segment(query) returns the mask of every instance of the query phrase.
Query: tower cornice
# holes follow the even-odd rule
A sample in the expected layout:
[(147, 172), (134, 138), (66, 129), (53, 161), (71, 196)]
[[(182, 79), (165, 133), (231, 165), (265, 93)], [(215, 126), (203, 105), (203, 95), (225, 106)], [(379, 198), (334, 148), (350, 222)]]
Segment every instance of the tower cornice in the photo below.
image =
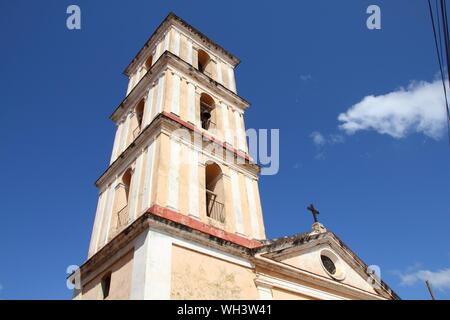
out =
[(166, 70), (171, 67), (196, 81), (198, 84), (203, 85), (216, 94), (221, 97), (221, 99), (227, 102), (232, 106), (236, 107), (242, 111), (244, 111), (250, 106), (249, 102), (221, 84), (195, 68), (190, 64), (180, 58), (169, 51), (165, 51), (152, 67), (142, 78), (138, 83), (122, 101), (117, 107), (114, 112), (110, 115), (110, 119), (117, 123), (123, 116), (138, 100), (142, 98), (146, 90), (157, 77)]
[(235, 68), (241, 61), (234, 55), (222, 47), (198, 30), (171, 11), (166, 18), (161, 23), (156, 29), (138, 52), (129, 65), (123, 70), (123, 75), (130, 76), (131, 70), (138, 65), (141, 60), (144, 59), (146, 49), (153, 46), (158, 39), (158, 37), (169, 29), (169, 27), (173, 25), (186, 31), (193, 37), (193, 39), (205, 46), (210, 50), (216, 53)]
[(97, 180), (95, 184), (98, 188), (107, 185), (111, 178), (119, 174), (128, 166), (129, 166), (137, 154), (148, 145), (149, 141), (153, 140), (158, 135), (164, 132), (169, 133), (181, 128), (186, 129), (195, 135), (200, 136), (202, 141), (207, 141), (228, 152), (233, 154), (233, 159), (242, 161), (242, 163), (232, 163), (226, 162), (226, 164), (234, 166), (238, 170), (243, 170), (250, 174), (256, 178), (260, 171), (259, 165), (255, 163), (249, 154), (237, 149), (189, 123), (184, 121), (177, 116), (167, 112), (162, 112), (148, 125), (144, 128), (137, 138), (129, 145), (105, 171)]

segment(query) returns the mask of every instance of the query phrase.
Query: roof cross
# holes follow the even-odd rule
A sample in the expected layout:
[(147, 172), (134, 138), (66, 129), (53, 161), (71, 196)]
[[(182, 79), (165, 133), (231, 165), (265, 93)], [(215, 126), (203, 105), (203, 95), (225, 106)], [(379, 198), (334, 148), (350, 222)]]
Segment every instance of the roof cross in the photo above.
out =
[(315, 208), (313, 204), (310, 204), (307, 208), (307, 210), (309, 210), (313, 216), (314, 222), (317, 223), (318, 221), (317, 216), (319, 213), (319, 211)]

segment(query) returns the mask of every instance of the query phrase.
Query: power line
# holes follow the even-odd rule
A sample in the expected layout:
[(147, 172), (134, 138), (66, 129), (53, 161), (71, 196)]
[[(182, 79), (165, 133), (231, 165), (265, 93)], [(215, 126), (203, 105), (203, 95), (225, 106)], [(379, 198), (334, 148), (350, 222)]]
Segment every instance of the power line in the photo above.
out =
[[(440, 0), (440, 6), (441, 10), (439, 11), (437, 0), (435, 4), (437, 21), (437, 27), (435, 20), (433, 11), (431, 3), (431, 0), (428, 0), (428, 4), (431, 20), (436, 50), (443, 87), (445, 100), (446, 113), (447, 117), (447, 127), (449, 142), (450, 146), (450, 111), (447, 93), (447, 88), (445, 82), (444, 61), (443, 46), (445, 50), (445, 58), (447, 73), (447, 80), (450, 80), (450, 71), (449, 67), (450, 57), (450, 47), (449, 38), (448, 21), (446, 7), (446, 0)], [(442, 38), (444, 38), (444, 44), (442, 44)], [(439, 19), (439, 15), (441, 15), (441, 19)]]

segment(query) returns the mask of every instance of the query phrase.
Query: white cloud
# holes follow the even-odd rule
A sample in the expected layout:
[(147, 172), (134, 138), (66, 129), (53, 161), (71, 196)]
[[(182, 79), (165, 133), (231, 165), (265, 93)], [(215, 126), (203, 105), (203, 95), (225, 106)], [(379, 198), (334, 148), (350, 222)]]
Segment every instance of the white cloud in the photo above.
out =
[(312, 76), (309, 74), (303, 74), (305, 75), (300, 75), (300, 79), (303, 81), (307, 81), (312, 79)]
[(310, 134), (310, 138), (312, 139), (313, 143), (316, 146), (317, 152), (316, 156), (315, 154), (315, 159), (320, 160), (324, 160), (325, 158), (325, 154), (324, 150), (326, 145), (332, 145), (344, 143), (345, 140), (343, 136), (339, 134), (330, 134), (326, 136), (321, 133), (317, 131), (315, 131)]
[(401, 284), (406, 286), (410, 286), (414, 285), (418, 282), (423, 282), (427, 280), (432, 284), (433, 288), (437, 289), (442, 290), (450, 289), (450, 268), (439, 270), (438, 271), (422, 270), (418, 270), (413, 272), (401, 273), (399, 275), (401, 280)]
[(436, 80), (432, 83), (426, 82), (413, 82), (406, 88), (402, 88), (384, 95), (375, 96), (371, 95), (364, 98), (359, 102), (348, 109), (345, 113), (341, 113), (337, 118), (341, 123), (339, 128), (343, 130), (348, 134), (353, 134), (362, 130), (373, 130), (381, 134), (387, 134), (395, 138), (404, 138), (409, 134), (414, 132), (421, 133), (436, 140), (443, 136), (446, 126), (446, 121), (445, 102), (443, 92), (442, 82)]
[(345, 140), (343, 136), (339, 134), (330, 134), (326, 136), (321, 133), (317, 131), (315, 131), (310, 134), (310, 136), (313, 142), (316, 147), (322, 147), (327, 144), (333, 145), (336, 144), (344, 143)]
[(321, 146), (325, 145), (326, 141), (325, 137), (319, 132), (317, 131), (315, 131), (311, 133), (310, 136), (312, 138), (313, 142), (317, 147), (321, 147)]
[(328, 143), (333, 144), (337, 144), (344, 143), (345, 141), (344, 137), (342, 135), (336, 134), (330, 134), (329, 136)]

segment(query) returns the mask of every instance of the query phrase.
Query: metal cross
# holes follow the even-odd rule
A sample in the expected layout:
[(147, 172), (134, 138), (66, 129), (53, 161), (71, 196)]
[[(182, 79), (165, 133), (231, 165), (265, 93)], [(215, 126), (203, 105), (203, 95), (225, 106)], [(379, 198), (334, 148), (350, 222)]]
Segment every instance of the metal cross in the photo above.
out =
[(315, 208), (313, 204), (311, 204), (307, 207), (307, 211), (308, 210), (312, 213), (315, 224), (316, 223), (318, 222), (317, 216), (319, 213), (319, 211)]

